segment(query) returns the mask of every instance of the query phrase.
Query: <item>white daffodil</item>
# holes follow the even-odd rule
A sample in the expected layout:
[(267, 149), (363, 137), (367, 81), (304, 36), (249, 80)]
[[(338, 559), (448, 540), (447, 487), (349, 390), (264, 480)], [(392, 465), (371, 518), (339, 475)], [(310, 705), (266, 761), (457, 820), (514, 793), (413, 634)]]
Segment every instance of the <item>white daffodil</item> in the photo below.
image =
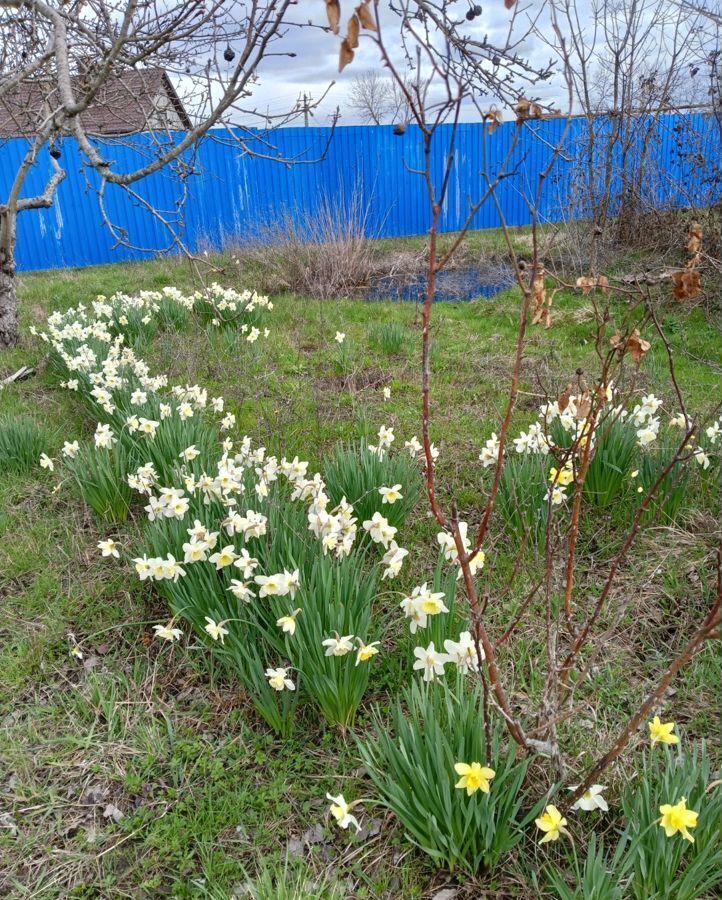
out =
[(279, 692), (286, 690), (295, 691), (295, 684), (288, 676), (288, 668), (278, 667), (280, 668), (270, 668), (266, 669), (265, 674), (270, 686), (275, 690)]
[(79, 452), (79, 443), (77, 440), (70, 442), (64, 442), (61, 452), (64, 457), (72, 459), (76, 458)]
[(393, 504), (404, 497), (401, 492), (402, 484), (396, 484), (390, 487), (383, 486), (378, 489), (378, 493), (381, 495), (382, 500), (382, 504)]
[(413, 436), (410, 441), (406, 441), (404, 446), (409, 452), (413, 459), (419, 454), (422, 449), (422, 445), (418, 440), (416, 436)]
[(384, 548), (388, 549), (390, 543), (395, 536), (397, 529), (389, 524), (388, 520), (377, 511), (373, 515), (371, 519), (363, 522), (363, 527), (369, 534), (372, 540), (377, 543), (381, 543)]
[[(601, 794), (606, 789), (604, 785), (594, 784), (571, 806), (572, 810), (594, 811), (596, 809), (606, 812), (609, 808), (607, 802)], [(567, 789), (574, 792), (577, 786), (571, 786)]]
[(382, 580), (395, 578), (401, 570), (404, 558), (409, 555), (407, 550), (398, 546), (396, 542), (392, 540), (388, 549), (382, 559), (382, 564), (386, 567), (382, 575)]
[(485, 469), (496, 463), (498, 459), (498, 455), (500, 444), (496, 433), (492, 433), (491, 437), (486, 443), (479, 456), (479, 459)]
[(247, 583), (236, 579), (231, 579), (230, 584), (227, 590), (231, 592), (240, 601), (247, 603), (254, 597), (253, 591)]
[(101, 550), (102, 557), (112, 557), (119, 558), (120, 556), (118, 549), (118, 545), (113, 539), (109, 539), (105, 540), (101, 540), (96, 546)]
[(42, 453), (39, 462), (41, 467), (47, 469), (52, 472), (54, 469), (54, 460), (52, 459), (44, 453)]
[(452, 660), (447, 654), (437, 652), (432, 641), (427, 648), (417, 647), (413, 650), (416, 660), (413, 665), (413, 670), (424, 670), (423, 680), (429, 682), (444, 674), (444, 665)]
[(181, 628), (173, 627), (172, 622), (165, 625), (158, 624), (153, 626), (153, 629), (157, 638), (171, 642), (178, 641), (182, 636), (182, 632)]
[[(449, 656), (451, 662), (455, 664), (460, 672), (478, 671), (478, 657), (476, 645), (470, 632), (466, 631), (460, 634), (458, 642), (447, 639), (444, 643), (444, 648)], [(484, 659), (484, 652), (480, 647), (482, 659)]]
[(204, 627), (205, 632), (215, 641), (221, 640), (220, 641), (222, 645), (224, 642), (224, 637), (230, 632), (223, 626), (227, 623), (225, 621), (218, 623), (206, 615), (205, 620), (207, 624)]
[(209, 559), (210, 562), (215, 564), (217, 571), (233, 564), (236, 558), (235, 549), (233, 545), (228, 545), (212, 555)]
[(196, 447), (194, 444), (188, 447), (179, 454), (179, 458), (180, 458), (188, 462), (192, 461), (200, 455), (200, 451)]
[(322, 641), (322, 646), (326, 647), (325, 656), (342, 657), (353, 650), (353, 646), (352, 642), (354, 635), (340, 636), (334, 631), (335, 637), (326, 639)]
[(267, 596), (285, 596), (289, 591), (286, 580), (283, 573), (279, 573), (267, 576), (255, 576), (254, 580), (260, 589), (258, 594), (259, 598), (263, 598)]
[(289, 633), (292, 637), (295, 633), (296, 627), (296, 617), (302, 610), (298, 608), (288, 615), (280, 617), (276, 622), (276, 625), (281, 628), (284, 633)]
[(361, 830), (360, 826), (356, 818), (352, 815), (350, 811), (353, 807), (353, 805), (348, 804), (343, 795), (334, 796), (327, 792), (327, 799), (331, 801), (330, 813), (342, 829), (347, 829), (350, 824), (353, 824), (357, 831)]
[(343, 342), (345, 341), (346, 335), (345, 333), (338, 331), (337, 331), (335, 335), (335, 340), (339, 345), (344, 343)]
[(699, 448), (694, 451), (694, 457), (697, 463), (702, 466), (704, 470), (708, 469), (710, 465), (710, 460), (708, 454), (701, 448)]

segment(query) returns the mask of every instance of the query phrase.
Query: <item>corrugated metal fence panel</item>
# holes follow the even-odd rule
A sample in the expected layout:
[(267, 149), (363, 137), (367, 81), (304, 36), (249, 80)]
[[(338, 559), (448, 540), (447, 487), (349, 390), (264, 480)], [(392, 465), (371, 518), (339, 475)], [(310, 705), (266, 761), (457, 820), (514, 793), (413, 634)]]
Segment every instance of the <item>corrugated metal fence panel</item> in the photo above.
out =
[[(418, 128), (410, 125), (400, 136), (389, 126), (351, 126), (337, 128), (281, 129), (270, 133), (251, 132), (253, 153), (244, 153), (224, 130), (213, 131), (198, 147), (185, 153), (177, 165), (193, 172), (180, 180), (176, 164), (135, 184), (131, 193), (110, 185), (99, 198), (97, 174), (83, 167), (74, 140), (63, 140), (61, 161), (67, 173), (51, 209), (24, 212), (19, 216), (17, 262), (20, 270), (81, 266), (141, 258), (175, 249), (165, 223), (172, 223), (192, 249), (218, 248), (273, 233), (284, 217), (291, 217), (300, 233), (310, 228), (320, 209), (336, 211), (362, 210), (366, 233), (382, 238), (425, 234), (431, 220), (423, 177), (415, 172), (424, 166), (424, 142)], [(528, 122), (525, 127), (505, 122), (486, 140), (479, 124), (462, 124), (458, 129), (448, 193), (439, 221), (443, 231), (460, 229), (489, 185), (504, 172), (493, 197), (486, 198), (471, 220), (471, 228), (492, 228), (500, 225), (499, 208), (509, 226), (530, 224), (537, 193), (539, 222), (589, 215), (587, 192), (578, 186), (592, 168), (597, 193), (606, 189), (603, 153), (596, 151), (589, 157), (589, 126), (584, 118)], [(646, 141), (649, 150), (640, 188), (650, 207), (701, 205), (721, 196), (719, 132), (710, 117), (665, 115), (638, 127), (625, 145), (610, 118), (594, 120), (597, 149), (615, 139), (614, 169), (609, 180), (612, 211), (622, 203), (619, 167), (634, 172)], [(156, 138), (142, 134), (131, 139), (96, 141), (99, 151), (113, 162), (116, 171), (130, 171), (154, 156)], [(28, 143), (18, 138), (0, 145), (0, 201), (4, 198)], [(442, 126), (431, 145), (433, 179), (439, 185), (451, 135), (451, 126)], [(29, 175), (22, 196), (41, 194), (52, 168), (45, 148)], [(114, 229), (104, 223), (101, 205)], [(556, 145), (563, 147), (550, 166)], [(277, 162), (277, 155), (296, 164)]]

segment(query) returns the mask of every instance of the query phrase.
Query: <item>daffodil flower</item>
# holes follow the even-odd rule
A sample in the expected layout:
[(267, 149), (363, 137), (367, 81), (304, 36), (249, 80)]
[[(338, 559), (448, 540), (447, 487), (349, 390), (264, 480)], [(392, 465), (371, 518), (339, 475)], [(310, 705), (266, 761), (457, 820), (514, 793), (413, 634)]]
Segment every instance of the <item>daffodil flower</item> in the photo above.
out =
[(365, 645), (361, 638), (357, 638), (358, 644), (358, 648), (356, 654), (356, 661), (355, 665), (357, 666), (362, 662), (366, 662), (379, 653), (378, 647), (380, 646), (379, 640)]
[(337, 331), (335, 335), (335, 340), (338, 344), (342, 344), (345, 340), (346, 336), (344, 332)]
[(478, 790), (488, 794), (490, 789), (490, 781), (494, 778), (496, 773), (493, 769), (483, 766), (478, 762), (473, 762), (470, 764), (460, 762), (455, 764), (454, 768), (456, 773), (461, 776), (459, 780), (455, 785), (455, 789), (466, 789), (467, 796), (471, 796)]
[(386, 567), (382, 575), (382, 580), (395, 578), (401, 570), (404, 558), (409, 555), (407, 550), (398, 546), (396, 542), (392, 540), (388, 549), (382, 559), (382, 564)]
[(390, 487), (383, 486), (378, 489), (378, 492), (381, 496), (382, 500), (382, 504), (392, 504), (403, 498), (403, 494), (401, 492), (402, 484), (396, 484)]
[(545, 811), (541, 817), (535, 819), (535, 823), (538, 828), (545, 833), (539, 843), (541, 844), (552, 841), (556, 841), (562, 834), (569, 835), (566, 829), (567, 821), (554, 805), (547, 805)]
[(444, 665), (452, 660), (447, 654), (437, 652), (432, 641), (427, 648), (417, 647), (413, 650), (416, 660), (413, 665), (413, 670), (424, 670), (423, 680), (427, 682), (434, 680), (438, 676), (444, 674)]
[(353, 650), (352, 640), (354, 635), (340, 636), (334, 631), (335, 637), (326, 639), (322, 641), (322, 645), (327, 648), (325, 652), (326, 656), (342, 657)]
[(222, 645), (224, 642), (224, 637), (230, 632), (224, 626), (227, 620), (219, 623), (207, 616), (206, 615), (205, 620), (207, 624), (204, 627), (205, 632), (215, 641), (221, 640), (220, 641)]
[(291, 613), (291, 614), (281, 617), (276, 621), (276, 625), (281, 628), (284, 633), (287, 633), (293, 636), (296, 629), (296, 617), (302, 610), (298, 608)]
[(157, 624), (153, 626), (153, 629), (157, 638), (170, 642), (178, 641), (182, 636), (182, 632), (181, 628), (173, 627), (172, 622), (165, 625)]
[(209, 559), (210, 562), (215, 564), (217, 570), (221, 570), (223, 568), (233, 564), (236, 558), (235, 549), (233, 545), (227, 545), (219, 551), (213, 554)]
[(361, 830), (358, 821), (350, 812), (354, 804), (348, 804), (343, 795), (334, 796), (327, 792), (327, 797), (331, 802), (330, 812), (339, 825), (343, 829), (347, 829), (349, 824), (353, 824), (357, 831)]
[(284, 690), (295, 691), (295, 684), (288, 676), (288, 669), (283, 667), (271, 668), (266, 669), (265, 674), (270, 686), (275, 690), (279, 692)]
[(694, 838), (687, 829), (697, 826), (698, 812), (686, 809), (686, 798), (682, 797), (676, 805), (664, 804), (658, 808), (662, 816), (658, 823), (664, 830), (668, 838), (680, 833), (686, 841), (694, 844)]
[(52, 472), (54, 469), (54, 460), (50, 458), (46, 453), (42, 453), (39, 462), (41, 467), (47, 469)]
[[(571, 806), (572, 810), (592, 811), (596, 809), (606, 812), (609, 808), (606, 800), (601, 796), (606, 787), (602, 785), (594, 784)], [(578, 786), (571, 786), (567, 789), (574, 792)]]
[(678, 744), (680, 739), (677, 735), (673, 734), (675, 726), (675, 722), (662, 723), (659, 716), (654, 716), (653, 720), (648, 723), (651, 743), (653, 745), (658, 742), (668, 744)]
[(119, 558), (118, 544), (112, 539), (102, 541), (98, 542), (97, 546), (101, 551), (103, 557), (111, 557)]

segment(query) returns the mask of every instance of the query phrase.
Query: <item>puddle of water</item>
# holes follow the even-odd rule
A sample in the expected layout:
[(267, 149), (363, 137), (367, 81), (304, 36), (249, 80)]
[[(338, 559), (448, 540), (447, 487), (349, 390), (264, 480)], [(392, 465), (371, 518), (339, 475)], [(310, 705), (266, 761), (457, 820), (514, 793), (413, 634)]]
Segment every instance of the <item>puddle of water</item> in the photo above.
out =
[[(511, 268), (497, 266), (492, 268), (472, 267), (443, 271), (438, 275), (434, 301), (460, 302), (481, 298), (491, 298), (513, 284), (514, 278)], [(404, 275), (402, 276), (383, 276), (373, 280), (365, 295), (367, 300), (384, 300), (422, 302), (426, 296), (426, 275)]]

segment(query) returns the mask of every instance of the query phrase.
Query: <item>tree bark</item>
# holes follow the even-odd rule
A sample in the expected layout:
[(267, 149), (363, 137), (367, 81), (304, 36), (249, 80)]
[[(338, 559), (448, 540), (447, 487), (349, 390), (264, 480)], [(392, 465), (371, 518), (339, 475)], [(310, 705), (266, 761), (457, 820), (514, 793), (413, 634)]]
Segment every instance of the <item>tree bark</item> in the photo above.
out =
[(0, 350), (15, 346), (18, 338), (18, 311), (14, 257), (11, 250), (0, 247)]

